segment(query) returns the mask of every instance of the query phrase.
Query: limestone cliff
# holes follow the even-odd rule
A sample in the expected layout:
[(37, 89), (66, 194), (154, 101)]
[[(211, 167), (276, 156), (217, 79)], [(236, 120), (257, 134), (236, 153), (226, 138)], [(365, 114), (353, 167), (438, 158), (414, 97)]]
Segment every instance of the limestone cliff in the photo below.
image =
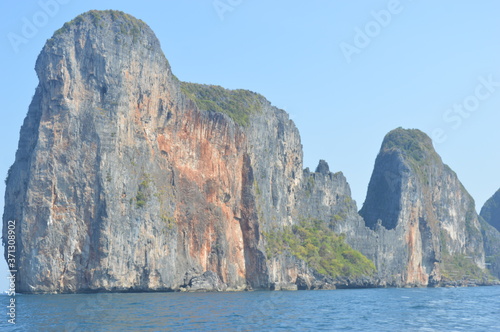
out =
[[(36, 62), (39, 83), (22, 128), (15, 162), (8, 175), (3, 220), (5, 242), (7, 220), (16, 220), (18, 225), (17, 252), (17, 291), (29, 293), (58, 292), (150, 290), (238, 290), (250, 288), (296, 289), (305, 280), (315, 280), (318, 274), (299, 259), (286, 254), (274, 259), (266, 256), (265, 230), (286, 228), (295, 223), (293, 213), (303, 186), (302, 151), (298, 130), (285, 112), (274, 107), (263, 97), (252, 92), (181, 82), (174, 76), (154, 34), (145, 23), (121, 12), (111, 11), (90, 11), (65, 24), (45, 45)], [(327, 282), (317, 281), (318, 287)]]
[(475, 208), (474, 201), (464, 188), (453, 171), (445, 165), (435, 151), (428, 136), (417, 130), (406, 130), (399, 128), (386, 135), (376, 162), (369, 186), (366, 200), (360, 212), (364, 219), (367, 227), (384, 235), (379, 242), (391, 248), (378, 250), (377, 267), (386, 277), (393, 276), (396, 285), (412, 285), (421, 286), (454, 283), (477, 283), (487, 282), (488, 274), (484, 271), (485, 265), (484, 246), (480, 223)]
[(144, 22), (118, 11), (90, 11), (63, 25), (45, 45), (36, 62), (39, 83), (23, 124), (16, 158), (7, 179), (3, 220), (3, 240), (5, 245), (8, 220), (17, 221), (17, 291), (25, 293), (63, 293), (93, 291), (129, 291), (281, 289), (321, 289), (349, 287), (436, 285), (467, 280), (461, 267), (482, 278), (485, 263), (484, 242), (492, 253), (498, 231), (480, 225), (472, 200), (453, 173), (436, 154), (428, 137), (418, 131), (397, 130), (387, 135), (377, 160), (365, 203), (359, 215), (344, 174), (331, 172), (327, 163), (321, 160), (315, 172), (303, 168), (302, 149), (299, 132), (287, 113), (271, 105), (263, 96), (244, 90), (228, 90), (221, 87), (182, 82), (174, 76), (154, 34)]
[(487, 266), (494, 276), (500, 279), (500, 204), (500, 190), (498, 190), (491, 198), (486, 201), (481, 210), (480, 215), (482, 219), (482, 231), (484, 240), (485, 248), (486, 262)]
[(500, 190), (498, 190), (491, 198), (487, 200), (481, 209), (480, 216), (488, 223), (499, 231), (500, 231)]
[(485, 255), (485, 259), (487, 267), (493, 276), (500, 279), (500, 233), (493, 227), (489, 224), (483, 220), (480, 220), (482, 228), (482, 232), (484, 243)]

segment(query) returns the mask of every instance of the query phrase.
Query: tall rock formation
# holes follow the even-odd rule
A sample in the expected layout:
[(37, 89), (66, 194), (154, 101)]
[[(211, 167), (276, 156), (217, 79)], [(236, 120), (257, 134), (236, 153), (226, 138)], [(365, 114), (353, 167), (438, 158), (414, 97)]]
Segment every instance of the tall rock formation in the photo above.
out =
[(396, 284), (422, 286), (458, 282), (486, 282), (484, 243), (474, 201), (464, 188), (453, 171), (444, 164), (433, 148), (430, 138), (419, 130), (406, 130), (399, 128), (387, 134), (377, 157), (368, 190), (366, 200), (360, 212), (368, 228), (380, 233), (377, 266), (385, 278), (396, 276)]
[(421, 132), (398, 129), (388, 134), (377, 159), (368, 194), (360, 216), (343, 173), (331, 173), (327, 163), (321, 160), (315, 172), (303, 168), (302, 149), (299, 132), (287, 113), (271, 105), (263, 96), (247, 91), (183, 82), (175, 78), (154, 34), (144, 22), (118, 11), (90, 11), (65, 24), (45, 45), (36, 62), (39, 83), (23, 124), (16, 158), (7, 179), (3, 220), (3, 242), (7, 242), (8, 221), (16, 221), (16, 290), (25, 293), (64, 293), (90, 291), (131, 291), (283, 289), (425, 285), (439, 285), (449, 281), (482, 278), (485, 261), (483, 242), (495, 253), (497, 230), (480, 226), (472, 200), (453, 173), (434, 152), (430, 139)]
[(498, 190), (492, 197), (487, 200), (481, 209), (480, 216), (488, 223), (499, 231), (500, 231), (500, 190)]
[(29, 293), (94, 291), (161, 290), (239, 290), (249, 288), (296, 289), (305, 279), (308, 288), (318, 275), (317, 287), (328, 284), (302, 260), (287, 254), (272, 258), (266, 256), (266, 231), (289, 228), (297, 222), (294, 216), (303, 186), (302, 151), (298, 130), (285, 112), (274, 107), (260, 95), (247, 91), (181, 82), (174, 76), (154, 34), (145, 23), (121, 12), (111, 11), (90, 11), (65, 24), (45, 45), (36, 62), (39, 83), (22, 128), (15, 162), (9, 172), (5, 200), (3, 239), (7, 238), (7, 221), (17, 221), (17, 291)]
[(482, 232), (484, 237), (486, 261), (487, 266), (494, 276), (500, 279), (500, 190), (498, 190), (491, 198), (486, 201), (481, 210), (480, 215), (482, 219)]

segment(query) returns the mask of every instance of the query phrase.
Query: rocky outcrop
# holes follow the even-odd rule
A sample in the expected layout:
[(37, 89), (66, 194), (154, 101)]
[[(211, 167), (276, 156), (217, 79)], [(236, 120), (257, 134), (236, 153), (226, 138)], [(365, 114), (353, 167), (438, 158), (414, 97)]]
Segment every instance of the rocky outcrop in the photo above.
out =
[(39, 82), (22, 128), (16, 159), (8, 174), (3, 219), (3, 242), (7, 240), (8, 220), (17, 222), (16, 290), (25, 293), (65, 293), (91, 291), (223, 291), (250, 289), (327, 289), (352, 287), (440, 285), (447, 280), (462, 280), (461, 270), (457, 275), (452, 269), (467, 262), (474, 272), (484, 266), (483, 235), (494, 247), (496, 232), (480, 227), (472, 199), (461, 186), (455, 174), (441, 162), (427, 137), (420, 132), (396, 130), (386, 137), (376, 164), (366, 201), (359, 215), (347, 181), (341, 172), (331, 173), (326, 161), (321, 161), (314, 172), (303, 168), (302, 149), (299, 132), (287, 113), (273, 106), (262, 96), (246, 90), (227, 90), (222, 87), (181, 82), (174, 76), (154, 34), (144, 22), (118, 11), (90, 11), (65, 24), (45, 45), (35, 64)]
[(241, 225), (243, 180), (242, 173), (246, 153), (244, 131), (226, 115), (198, 109), (195, 103), (182, 93), (180, 83), (173, 74), (154, 34), (144, 23), (123, 13), (91, 11), (66, 24), (48, 41), (37, 60), (36, 69), (40, 82), (21, 132), (21, 139), (14, 166), (8, 179), (4, 220), (18, 220), (18, 289), (22, 292), (68, 292), (92, 290), (168, 290), (196, 284), (193, 279), (208, 271), (214, 271), (228, 288), (245, 289), (246, 282), (245, 240)]
[(280, 265), (266, 256), (264, 231), (294, 224), (293, 214), (302, 186), (302, 149), (298, 130), (285, 112), (274, 107), (260, 95), (247, 91), (181, 82), (174, 76), (154, 34), (146, 24), (124, 13), (113, 11), (90, 11), (65, 24), (46, 44), (37, 60), (36, 69), (40, 81), (23, 126), (15, 162), (7, 180), (4, 227), (8, 220), (16, 220), (19, 226), (17, 244), (18, 259), (17, 291), (29, 293), (57, 292), (151, 290), (223, 290), (296, 288), (298, 275), (307, 280), (316, 280), (306, 263), (285, 256), (278, 258)]
[(500, 190), (499, 190), (489, 199), (488, 199), (481, 209), (480, 216), (488, 223), (499, 231), (500, 231)]
[(386, 277), (390, 275), (396, 276), (394, 282), (398, 285), (424, 286), (450, 283), (481, 283), (486, 282), (484, 243), (480, 224), (473, 199), (464, 188), (453, 171), (443, 163), (435, 151), (428, 136), (417, 130), (406, 130), (399, 128), (387, 134), (375, 163), (374, 171), (371, 178), (365, 203), (360, 213), (369, 228), (380, 234), (378, 242), (387, 248), (379, 248), (376, 264)]
[(196, 276), (191, 279), (187, 288), (181, 288), (181, 290), (198, 291), (224, 291), (227, 289), (227, 285), (221, 281), (219, 277), (215, 272), (211, 271), (206, 271), (200, 276)]
[(486, 264), (492, 274), (498, 278), (500, 278), (500, 204), (500, 189), (491, 198), (486, 201), (481, 210), (480, 215), (482, 219), (481, 223), (482, 225), (482, 232), (485, 246)]
[(486, 266), (493, 276), (500, 279), (500, 233), (493, 227), (489, 224), (482, 220), (481, 219), (482, 233), (484, 241), (485, 256)]

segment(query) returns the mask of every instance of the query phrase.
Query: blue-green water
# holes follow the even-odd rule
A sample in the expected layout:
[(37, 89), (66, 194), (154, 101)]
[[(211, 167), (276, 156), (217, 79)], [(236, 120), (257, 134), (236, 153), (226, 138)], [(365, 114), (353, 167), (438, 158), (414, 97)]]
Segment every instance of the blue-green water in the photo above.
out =
[[(500, 287), (476, 287), (472, 288), (373, 289), (318, 291), (274, 292), (196, 293), (152, 293), (49, 295), (16, 295), (16, 325), (9, 324), (7, 314), (1, 316), (0, 331), (238, 331), (500, 331)], [(0, 299), (6, 314), (9, 297), (2, 295)]]

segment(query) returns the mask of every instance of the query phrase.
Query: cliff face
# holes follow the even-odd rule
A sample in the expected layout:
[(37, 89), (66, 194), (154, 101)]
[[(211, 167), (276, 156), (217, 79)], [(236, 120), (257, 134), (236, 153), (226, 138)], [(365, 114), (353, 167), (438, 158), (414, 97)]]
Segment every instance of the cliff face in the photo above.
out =
[(491, 198), (486, 201), (480, 212), (480, 216), (488, 223), (499, 231), (500, 231), (500, 190), (498, 190)]
[(383, 246), (390, 245), (390, 250), (379, 249), (378, 266), (384, 265), (383, 271), (386, 276), (392, 275), (396, 277), (394, 283), (402, 285), (416, 285), (420, 286), (459, 282), (467, 282), (473, 279), (481, 281), (488, 276), (483, 270), (485, 266), (484, 244), (480, 225), (473, 200), (459, 181), (455, 173), (442, 163), (441, 159), (434, 150), (430, 138), (419, 130), (410, 130), (396, 129), (385, 136), (370, 182), (366, 200), (360, 213), (368, 227), (376, 232), (384, 232), (380, 242)]
[(189, 285), (191, 278), (207, 271), (218, 271), (222, 281), (234, 288), (244, 288), (246, 271), (243, 234), (238, 219), (241, 202), (244, 135), (224, 114), (199, 111), (194, 103), (182, 94), (178, 80), (174, 77), (153, 33), (144, 23), (125, 14), (114, 12), (89, 12), (67, 24), (49, 40), (38, 58), (36, 68), (40, 82), (21, 132), (21, 141), (8, 183), (4, 220), (15, 219), (19, 221), (19, 290), (23, 292), (68, 292), (89, 289), (170, 289)]
[(429, 138), (417, 131), (396, 130), (386, 137), (375, 166), (366, 201), (359, 215), (343, 173), (331, 173), (327, 163), (321, 160), (315, 172), (303, 168), (301, 143), (298, 130), (285, 112), (274, 107), (262, 96), (246, 90), (226, 90), (221, 87), (181, 82), (174, 76), (154, 34), (146, 24), (124, 13), (113, 11), (90, 11), (65, 24), (45, 45), (36, 63), (39, 83), (22, 127), (16, 159), (8, 175), (3, 220), (3, 241), (7, 239), (7, 221), (17, 221), (17, 291), (25, 293), (148, 290), (323, 289), (342, 287), (432, 285), (464, 279), (463, 265), (480, 277), (485, 258), (483, 241), (494, 254), (497, 232), (492, 228), (480, 228), (473, 202), (452, 171), (444, 165), (432, 148)]
[(112, 11), (91, 11), (66, 24), (48, 41), (37, 60), (36, 69), (40, 81), (22, 129), (18, 152), (7, 182), (4, 226), (9, 219), (18, 221), (18, 261), (17, 290), (21, 292), (69, 292), (99, 290), (215, 290), (255, 288), (297, 288), (297, 278), (314, 279), (313, 273), (304, 262), (285, 254), (276, 261), (266, 258), (264, 231), (294, 224), (293, 213), (302, 184), (302, 148), (298, 131), (285, 112), (277, 109), (261, 96), (251, 92), (181, 82), (174, 76), (155, 36), (146, 24), (124, 13)]
[(483, 237), (484, 237), (486, 261), (487, 266), (494, 276), (500, 279), (500, 201), (500, 189), (485, 203), (480, 212), (480, 216), (483, 220), (481, 220)]

